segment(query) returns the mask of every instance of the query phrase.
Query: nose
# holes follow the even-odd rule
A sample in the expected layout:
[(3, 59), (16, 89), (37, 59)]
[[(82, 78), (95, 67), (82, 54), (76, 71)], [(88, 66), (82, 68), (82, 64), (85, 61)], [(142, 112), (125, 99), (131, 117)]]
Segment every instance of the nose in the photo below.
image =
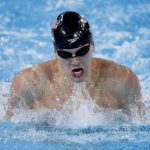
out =
[(72, 57), (74, 58), (71, 58), (71, 65), (75, 65), (76, 66), (80, 64), (80, 58), (76, 57)]

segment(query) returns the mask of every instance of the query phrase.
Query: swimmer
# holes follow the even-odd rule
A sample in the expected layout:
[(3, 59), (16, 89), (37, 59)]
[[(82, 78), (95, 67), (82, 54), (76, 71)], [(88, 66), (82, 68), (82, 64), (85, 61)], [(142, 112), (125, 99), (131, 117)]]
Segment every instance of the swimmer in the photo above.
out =
[(10, 118), (13, 114), (13, 110), (21, 103), (26, 107), (30, 109), (46, 108), (53, 109), (61, 109), (66, 101), (71, 96), (73, 92), (73, 88), (74, 84), (85, 83), (87, 89), (92, 99), (98, 106), (107, 108), (118, 109), (122, 109), (132, 114), (133, 110), (138, 114), (141, 114), (142, 106), (142, 98), (141, 94), (139, 81), (136, 75), (128, 68), (122, 65), (116, 63), (112, 61), (99, 58), (93, 58), (92, 54), (95, 48), (93, 39), (89, 24), (86, 18), (75, 12), (69, 11), (60, 14), (51, 29), (53, 39), (54, 51), (56, 58), (52, 60), (35, 65), (29, 68), (23, 70), (17, 73), (14, 77), (11, 86), (10, 92), (9, 105), (7, 113), (7, 117)]

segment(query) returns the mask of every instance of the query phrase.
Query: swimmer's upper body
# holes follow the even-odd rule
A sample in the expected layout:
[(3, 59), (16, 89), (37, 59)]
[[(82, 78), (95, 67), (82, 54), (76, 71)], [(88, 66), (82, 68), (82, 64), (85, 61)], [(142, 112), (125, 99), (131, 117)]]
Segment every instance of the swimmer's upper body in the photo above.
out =
[(75, 12), (64, 12), (58, 16), (56, 23), (52, 27), (52, 32), (55, 51), (56, 59), (39, 64), (34, 66), (30, 68), (25, 69), (15, 75), (14, 79), (13, 79), (10, 92), (9, 107), (7, 114), (7, 117), (11, 117), (13, 114), (13, 109), (21, 102), (26, 106), (31, 109), (42, 108), (52, 108), (61, 109), (68, 98), (73, 92), (73, 88), (74, 84), (84, 83), (91, 97), (96, 104), (100, 106), (105, 107), (116, 109), (123, 109), (131, 113), (133, 108), (137, 113), (141, 113), (142, 102), (141, 101), (141, 93), (140, 88), (139, 81), (137, 77), (131, 70), (124, 66), (115, 63), (111, 61), (98, 58), (92, 58), (92, 53), (95, 47), (89, 25), (86, 19)]

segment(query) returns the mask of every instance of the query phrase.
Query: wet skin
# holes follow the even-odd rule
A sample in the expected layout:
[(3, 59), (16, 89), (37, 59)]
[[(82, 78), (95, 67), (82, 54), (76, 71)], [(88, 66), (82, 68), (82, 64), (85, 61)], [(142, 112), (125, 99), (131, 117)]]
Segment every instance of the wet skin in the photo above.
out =
[(88, 53), (84, 56), (80, 57), (75, 57), (75, 53), (86, 45), (82, 45), (79, 47), (71, 50), (65, 49), (61, 51), (71, 52), (73, 57), (74, 58), (64, 59), (60, 57), (55, 51), (56, 59), (42, 63), (37, 65), (33, 65), (33, 67), (25, 69), (16, 74), (13, 79), (10, 92), (9, 104), (9, 108), (7, 112), (7, 117), (10, 118), (13, 114), (13, 109), (21, 102), (30, 109), (44, 108), (57, 109), (61, 109), (68, 98), (72, 95), (73, 89), (74, 84), (80, 84), (81, 82), (85, 83), (88, 92), (95, 103), (100, 106), (109, 108), (118, 109), (123, 109), (131, 112), (131, 109), (136, 108), (134, 109), (137, 113), (141, 113), (142, 102), (141, 101), (141, 93), (140, 88), (139, 81), (136, 75), (128, 68), (124, 66), (117, 64), (112, 61), (107, 60), (99, 58), (92, 58), (92, 53), (94, 49), (94, 45), (90, 43), (90, 49)]

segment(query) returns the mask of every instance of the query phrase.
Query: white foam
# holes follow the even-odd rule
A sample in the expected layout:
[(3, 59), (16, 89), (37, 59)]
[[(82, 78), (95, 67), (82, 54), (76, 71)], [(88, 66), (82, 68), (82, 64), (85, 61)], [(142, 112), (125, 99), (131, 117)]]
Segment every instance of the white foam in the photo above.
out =
[[(30, 110), (24, 107), (19, 108), (15, 110), (14, 111), (14, 115), (11, 119), (11, 121), (16, 123), (27, 122), (36, 122), (34, 123), (46, 122), (50, 124), (52, 124), (56, 126), (74, 128), (85, 128), (91, 126), (107, 125), (112, 124), (129, 123), (134, 122), (135, 124), (135, 120), (130, 117), (126, 114), (120, 109), (118, 110), (114, 110), (110, 108), (104, 108), (97, 106), (93, 99), (92, 100), (90, 96), (86, 89), (85, 84), (78, 84), (74, 86), (74, 90), (73, 95), (69, 98), (68, 99), (61, 110), (55, 110), (57, 109), (52, 110), (48, 109), (42, 109)], [(6, 112), (8, 96), (8, 88), (11, 85), (3, 83), (3, 89), (1, 88), (2, 93), (3, 91), (3, 96), (1, 96), (1, 97), (0, 109), (2, 113), (0, 120), (4, 120), (3, 116), (4, 117)], [(4, 93), (7, 93), (5, 95), (4, 97)]]
[[(21, 109), (16, 111), (15, 115), (12, 117), (11, 121), (17, 123), (16, 126), (20, 123), (29, 122), (33, 122), (39, 124), (45, 122), (49, 124), (53, 124), (55, 127), (59, 127), (61, 128), (65, 127), (70, 128), (86, 128), (89, 126), (98, 126), (105, 125), (105, 126), (109, 125), (114, 126), (117, 124), (130, 124), (132, 119), (121, 111), (123, 110), (116, 110), (100, 108), (96, 105), (87, 92), (84, 84), (79, 85), (75, 85), (74, 89), (74, 93), (68, 100), (64, 106), (62, 110), (58, 111), (59, 110), (51, 110), (47, 109), (31, 110)], [(113, 131), (109, 130), (105, 133), (106, 132), (98, 132), (100, 133), (95, 132), (88, 134), (80, 134), (78, 133), (71, 136), (65, 132), (54, 131), (56, 132), (43, 131), (43, 125), (42, 130), (38, 130), (33, 126), (26, 127), (24, 131), (22, 128), (19, 132), (14, 128), (18, 129), (14, 126), (11, 130), (6, 131), (6, 143), (8, 139), (21, 140), (39, 141), (43, 141), (48, 140), (52, 141), (73, 142), (83, 144), (91, 142), (91, 143), (95, 142), (96, 143), (102, 141), (111, 141), (127, 140), (134, 141), (134, 137), (139, 131), (130, 133), (132, 132), (119, 131), (117, 127), (113, 127), (116, 129)], [(3, 117), (6, 111), (4, 106), (7, 106), (8, 95), (9, 91), (10, 83), (2, 82), (0, 86), (0, 92), (1, 94), (0, 101), (1, 121), (5, 121)], [(149, 87), (149, 78), (148, 74), (143, 76), (140, 76), (142, 87), (146, 87), (142, 89), (144, 101), (147, 105), (150, 105), (149, 92), (150, 88)], [(150, 109), (146, 109), (146, 116), (150, 122)], [(85, 98), (82, 93), (86, 93), (87, 97)], [(148, 140), (148, 138), (144, 138), (144, 140)], [(148, 121), (144, 122), (148, 124)], [(125, 130), (129, 129), (127, 127)]]
[(0, 120), (4, 120), (5, 114), (6, 114), (7, 104), (8, 99), (9, 95), (9, 93), (10, 83), (6, 82), (1, 82), (0, 85), (0, 111), (1, 115), (0, 116)]

